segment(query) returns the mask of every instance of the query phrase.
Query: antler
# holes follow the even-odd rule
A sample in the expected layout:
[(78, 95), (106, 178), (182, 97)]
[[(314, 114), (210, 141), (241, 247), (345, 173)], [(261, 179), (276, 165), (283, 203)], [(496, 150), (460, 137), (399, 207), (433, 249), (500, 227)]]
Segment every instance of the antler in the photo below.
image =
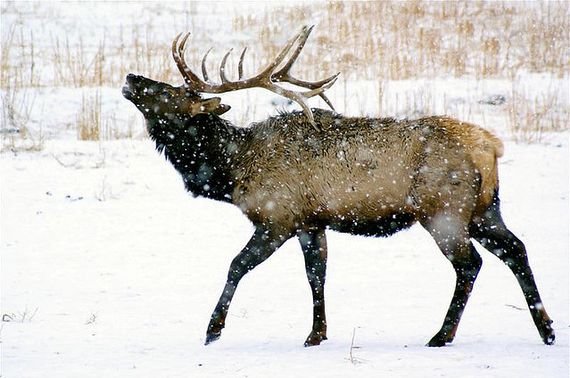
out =
[[(182, 33), (175, 38), (172, 44), (172, 54), (179, 70), (188, 86), (199, 92), (218, 94), (242, 89), (258, 87), (266, 89), (297, 102), (303, 109), (312, 125), (316, 128), (313, 115), (307, 103), (307, 99), (318, 95), (334, 110), (333, 105), (323, 92), (334, 84), (340, 72), (323, 80), (312, 82), (297, 79), (290, 75), (290, 70), (300, 53), (314, 26), (304, 26), (299, 34), (291, 39), (272, 62), (258, 74), (248, 79), (243, 79), (243, 61), (247, 47), (241, 52), (238, 67), (239, 81), (230, 81), (225, 74), (226, 68), (226, 62), (232, 50), (228, 51), (222, 59), (219, 70), (221, 84), (214, 84), (210, 82), (206, 67), (206, 59), (211, 49), (207, 51), (203, 58), (201, 67), (204, 80), (200, 79), (187, 65), (184, 59), (184, 49), (190, 33), (186, 34), (179, 43)], [(295, 91), (278, 86), (277, 82), (286, 82), (299, 87), (309, 89), (309, 91)], [(293, 46), (298, 41), (297, 47), (282, 67), (276, 71), (277, 67), (282, 63)]]

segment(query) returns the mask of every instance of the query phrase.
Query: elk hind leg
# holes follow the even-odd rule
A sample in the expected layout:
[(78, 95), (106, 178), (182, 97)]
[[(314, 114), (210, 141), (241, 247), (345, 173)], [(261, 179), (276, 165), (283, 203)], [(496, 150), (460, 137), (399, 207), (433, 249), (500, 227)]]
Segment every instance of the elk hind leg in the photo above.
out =
[(470, 227), (470, 235), (484, 247), (500, 259), (508, 266), (515, 276), (522, 290), (535, 325), (544, 343), (548, 345), (554, 344), (555, 340), (554, 330), (551, 326), (552, 322), (545, 309), (538, 290), (528, 259), (525, 246), (505, 225), (500, 213), (500, 202), (498, 196), (497, 192), (493, 202), (482, 216), (475, 218)]

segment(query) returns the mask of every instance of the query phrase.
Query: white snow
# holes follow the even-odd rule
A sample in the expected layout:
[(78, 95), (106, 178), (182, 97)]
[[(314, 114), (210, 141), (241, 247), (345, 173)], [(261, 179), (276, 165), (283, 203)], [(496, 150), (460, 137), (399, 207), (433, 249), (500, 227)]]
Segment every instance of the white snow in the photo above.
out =
[[(74, 127), (83, 89), (79, 88), (31, 88), (21, 95), (35, 101), (28, 126), (32, 136), (46, 138), (41, 152), (7, 151), (0, 154), (0, 349), (0, 376), (11, 378), (46, 377), (394, 377), (568, 377), (569, 368), (569, 132), (543, 134), (541, 145), (516, 144), (511, 140), (504, 108), (479, 104), (480, 100), (493, 95), (509, 95), (514, 84), (539, 93), (548, 85), (559, 88), (561, 103), (568, 104), (568, 79), (529, 74), (513, 80), (441, 79), (382, 83), (384, 98), (378, 99), (379, 82), (352, 82), (347, 87), (337, 83), (328, 93), (340, 111), (352, 115), (410, 115), (410, 109), (448, 114), (483, 125), (504, 137), (506, 148), (500, 163), (502, 212), (507, 225), (525, 244), (545, 308), (554, 322), (556, 345), (545, 346), (537, 333), (516, 280), (505, 265), (478, 245), (484, 263), (453, 344), (442, 349), (423, 346), (440, 328), (454, 288), (454, 271), (428, 234), (419, 225), (386, 239), (363, 238), (327, 231), (329, 254), (325, 292), (329, 339), (317, 347), (302, 347), (312, 325), (312, 302), (299, 243), (293, 239), (241, 281), (220, 340), (204, 347), (206, 326), (224, 284), (230, 262), (251, 236), (253, 228), (237, 207), (189, 196), (173, 167), (154, 151), (154, 144), (144, 138), (138, 110), (121, 96), (120, 88), (100, 88), (103, 115), (112, 114), (117, 129), (135, 128), (133, 139), (98, 142), (78, 142)], [(3, 23), (30, 22), (40, 45), (79, 29), (87, 47), (97, 46), (96, 36), (126, 25), (167, 24), (170, 12), (159, 12), (158, 4), (111, 3), (76, 6), (21, 2), (3, 4)], [(254, 91), (224, 96), (224, 102), (233, 105), (229, 117), (240, 125), (275, 114), (270, 93)], [(218, 50), (236, 41), (250, 43), (255, 36), (239, 34), (227, 39), (227, 24), (210, 37)], [(164, 29), (156, 27), (157, 39), (171, 40), (174, 30), (187, 30), (189, 16), (181, 13)], [(215, 16), (234, 3), (216, 3), (211, 10), (203, 3), (194, 3), (192, 12)], [(11, 19), (9, 7), (21, 7), (25, 20)], [(243, 12), (254, 12), (255, 3), (245, 3)], [(168, 7), (183, 11), (185, 4), (167, 3)], [(58, 24), (44, 21), (48, 18), (62, 18)], [(41, 75), (54, 74), (48, 68)]]
[(220, 341), (203, 347), (207, 322), (224, 284), (229, 263), (252, 234), (252, 227), (235, 207), (188, 196), (176, 171), (156, 153), (150, 141), (119, 141), (102, 143), (53, 141), (40, 153), (1, 154), (2, 314), (8, 314), (1, 324), (3, 377), (79, 376), (83, 377), (176, 376), (315, 376), (493, 376), (497, 377), (564, 376), (568, 371), (568, 142), (562, 137), (558, 146), (518, 145), (507, 143), (506, 155), (501, 161), (501, 196), (505, 221), (526, 244), (545, 307), (554, 321), (558, 342), (553, 346), (543, 346), (512, 273), (497, 259), (483, 250), (484, 264), (453, 345), (434, 349), (423, 346), (440, 326), (452, 293), (454, 280), (452, 269), (425, 231), (418, 226), (387, 239), (363, 238), (329, 232), (329, 263), (326, 288), (329, 340), (314, 349), (301, 346), (311, 327), (311, 299), (298, 242), (291, 241), (241, 282)]

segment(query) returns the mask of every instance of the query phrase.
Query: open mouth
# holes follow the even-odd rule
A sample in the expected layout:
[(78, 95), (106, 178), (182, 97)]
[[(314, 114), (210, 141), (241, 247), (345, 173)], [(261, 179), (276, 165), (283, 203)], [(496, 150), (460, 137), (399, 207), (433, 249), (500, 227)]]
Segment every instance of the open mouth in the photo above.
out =
[(136, 95), (135, 90), (136, 92), (136, 85), (134, 82), (134, 78), (135, 80), (136, 76), (132, 74), (128, 74), (124, 85), (122, 88), (122, 93), (124, 97), (130, 100), (131, 99)]
[(127, 82), (122, 88), (122, 93), (125, 98), (130, 100), (131, 99), (135, 96), (135, 94), (131, 88), (130, 84)]

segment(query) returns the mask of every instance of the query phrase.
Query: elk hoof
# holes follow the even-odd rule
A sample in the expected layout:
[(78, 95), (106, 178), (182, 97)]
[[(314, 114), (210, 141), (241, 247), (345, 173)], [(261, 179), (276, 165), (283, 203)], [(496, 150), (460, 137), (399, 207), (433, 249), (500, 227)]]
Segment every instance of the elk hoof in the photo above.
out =
[(446, 345), (447, 343), (451, 343), (452, 340), (449, 340), (447, 336), (439, 334), (438, 332), (426, 345), (426, 346), (431, 347), (442, 347)]
[(546, 345), (554, 345), (555, 343), (555, 335), (552, 331), (552, 334), (549, 335), (545, 338), (543, 340)]
[(544, 328), (540, 333), (544, 343), (547, 345), (553, 345), (555, 342), (555, 334), (553, 329), (552, 328), (551, 323), (552, 325), (552, 320), (549, 320)]
[(306, 340), (304, 344), (305, 347), (315, 346), (320, 345), (321, 341), (326, 340), (327, 340), (326, 334), (322, 334), (317, 332), (311, 332), (311, 333)]
[(213, 333), (207, 333), (206, 338), (204, 345), (208, 345), (213, 342), (217, 340), (221, 337), (221, 332), (215, 332), (217, 333), (211, 332)]

